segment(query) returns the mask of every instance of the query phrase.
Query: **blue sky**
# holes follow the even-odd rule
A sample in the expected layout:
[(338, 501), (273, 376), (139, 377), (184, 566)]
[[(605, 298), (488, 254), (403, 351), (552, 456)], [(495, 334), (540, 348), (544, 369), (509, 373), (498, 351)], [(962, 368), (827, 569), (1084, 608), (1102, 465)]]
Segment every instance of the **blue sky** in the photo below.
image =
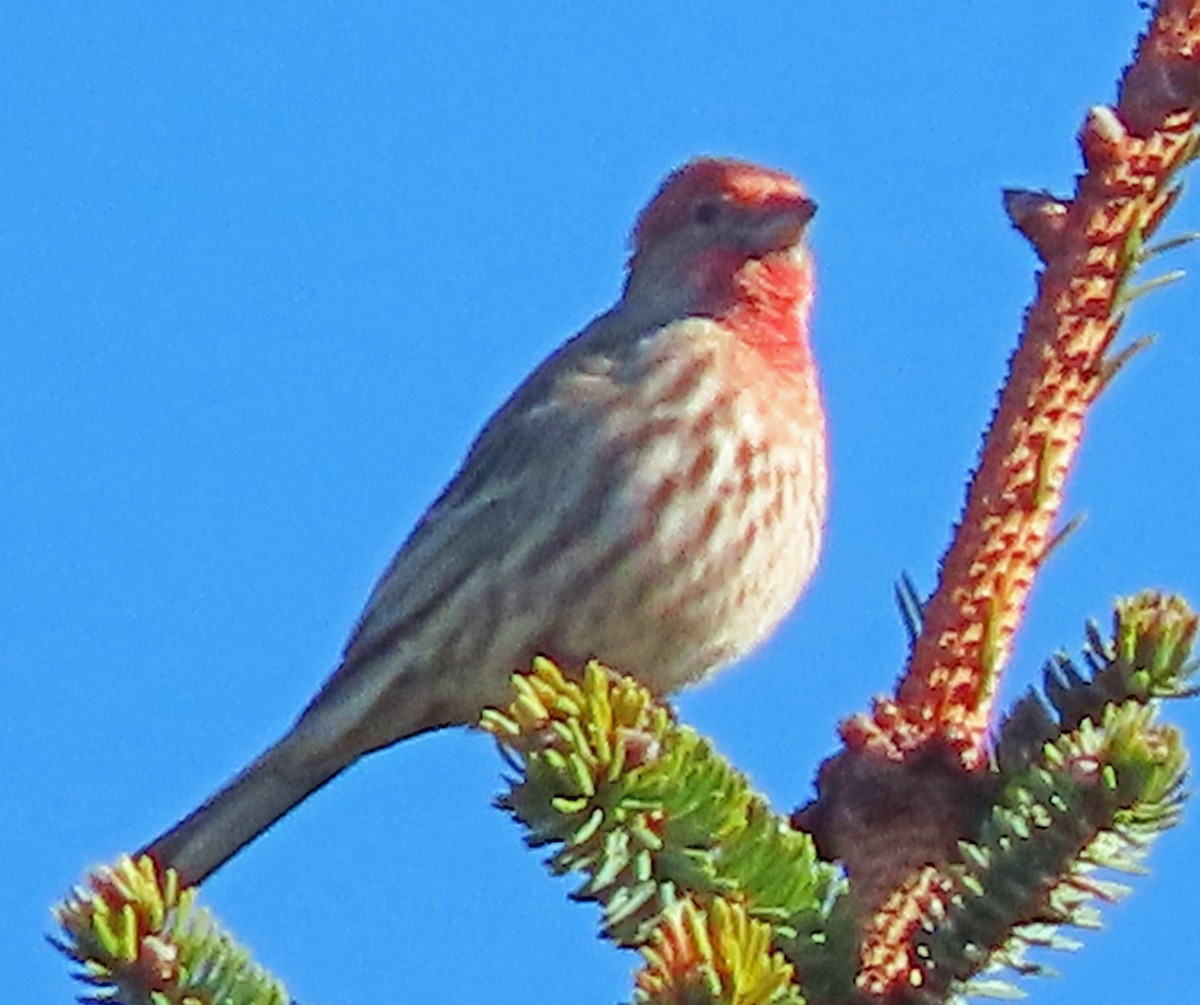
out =
[[(8, 989), (22, 1002), (68, 1002), (76, 990), (42, 939), (50, 905), (87, 867), (137, 846), (179, 816), (283, 730), (330, 668), (372, 582), (492, 409), (543, 355), (617, 296), (631, 219), (665, 172), (695, 153), (736, 154), (796, 171), (821, 204), (812, 236), (822, 271), (816, 334), (834, 437), (834, 502), (824, 565), (802, 607), (755, 657), (679, 701), (682, 717), (706, 733), (784, 810), (808, 798), (814, 766), (835, 748), (834, 723), (891, 685), (905, 649), (890, 590), (902, 569), (928, 590), (1031, 288), (1034, 259), (999, 211), (1003, 185), (1069, 189), (1079, 163), (1074, 137), (1088, 104), (1109, 100), (1145, 15), (1131, 3), (852, 5), (775, 2), (644, 2), (572, 7), (542, 3), (379, 4), (11, 5), (0, 15), (0, 470), (0, 842), (9, 870), (0, 941), (22, 980)], [(596, 940), (595, 909), (573, 904), (491, 802), (502, 764), (487, 740), (458, 730), (414, 741), (363, 762), (261, 839), (205, 887), (205, 901), (305, 1003), (421, 999), (523, 1003), (552, 994), (601, 1005), (627, 998), (634, 958)], [(1089, 519), (1042, 575), (1005, 689), (1013, 696), (1055, 647), (1076, 648), (1086, 617), (1106, 618), (1113, 596), (1160, 584), (1200, 600), (1195, 390), (1200, 384), (1200, 271), (1192, 248), (1170, 259), (1194, 275), (1136, 306), (1128, 334), (1161, 333), (1095, 410), (1068, 504)], [(1200, 827), (1192, 815), (1153, 851), (1152, 873), (1077, 955), (1052, 958), (1064, 978), (1028, 984), (1036, 1002), (1104, 1001), (1133, 989), (1144, 1002), (1183, 1000), (1200, 944), (1192, 907), (1200, 898)], [(1187, 196), (1169, 232), (1200, 228), (1200, 205)], [(1172, 711), (1196, 735), (1195, 705)]]

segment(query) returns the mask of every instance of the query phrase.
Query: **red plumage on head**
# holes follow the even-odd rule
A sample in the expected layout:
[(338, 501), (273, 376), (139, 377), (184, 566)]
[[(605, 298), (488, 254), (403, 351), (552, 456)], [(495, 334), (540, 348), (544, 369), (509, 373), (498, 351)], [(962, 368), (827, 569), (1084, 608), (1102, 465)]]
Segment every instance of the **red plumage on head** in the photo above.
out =
[(807, 195), (798, 181), (787, 173), (734, 159), (705, 157), (693, 160), (670, 174), (639, 218), (633, 233), (634, 248), (644, 247), (662, 235), (676, 229), (684, 223), (698, 201), (708, 197), (723, 197), (735, 204), (749, 208), (772, 209), (787, 209), (809, 202)]

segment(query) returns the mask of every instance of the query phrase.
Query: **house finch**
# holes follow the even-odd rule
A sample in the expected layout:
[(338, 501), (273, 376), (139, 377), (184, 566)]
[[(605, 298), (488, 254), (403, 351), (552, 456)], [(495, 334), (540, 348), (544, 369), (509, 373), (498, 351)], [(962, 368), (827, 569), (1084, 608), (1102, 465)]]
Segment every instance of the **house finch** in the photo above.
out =
[(620, 301), (542, 362), (485, 426), (455, 477), (422, 518), (377, 584), (337, 668), (286, 735), (201, 807), (143, 850), (194, 886), (299, 802), (365, 754), (427, 730), (476, 721), (484, 707), (506, 701), (511, 673), (540, 652), (571, 668), (594, 656), (664, 694), (702, 677), (760, 643), (791, 608), (814, 570), (821, 542), (826, 500), (826, 424), (807, 331), (815, 277), (803, 235), (816, 207), (796, 181), (782, 172), (734, 160), (702, 158), (672, 173), (637, 221), (627, 279)]

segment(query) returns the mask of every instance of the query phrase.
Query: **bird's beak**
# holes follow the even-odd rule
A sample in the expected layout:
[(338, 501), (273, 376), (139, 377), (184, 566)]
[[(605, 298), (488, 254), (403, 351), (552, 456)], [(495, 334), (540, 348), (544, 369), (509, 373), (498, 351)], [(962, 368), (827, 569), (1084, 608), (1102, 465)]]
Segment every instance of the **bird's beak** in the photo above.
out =
[(813, 200), (806, 198), (797, 198), (785, 206), (773, 208), (753, 234), (753, 251), (759, 254), (765, 254), (788, 249), (798, 244), (802, 240), (808, 224), (816, 213), (817, 205)]

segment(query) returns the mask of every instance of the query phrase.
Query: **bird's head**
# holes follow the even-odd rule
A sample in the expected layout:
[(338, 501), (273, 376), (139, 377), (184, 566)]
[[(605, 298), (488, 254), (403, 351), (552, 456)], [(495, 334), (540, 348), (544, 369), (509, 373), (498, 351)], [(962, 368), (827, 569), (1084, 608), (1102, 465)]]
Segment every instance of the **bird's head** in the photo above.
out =
[(759, 280), (787, 286), (792, 279), (805, 300), (811, 295), (811, 262), (803, 237), (817, 206), (794, 178), (783, 172), (742, 161), (707, 157), (695, 159), (671, 174), (640, 216), (633, 233), (626, 299), (672, 311), (705, 313), (722, 311), (754, 291)]

